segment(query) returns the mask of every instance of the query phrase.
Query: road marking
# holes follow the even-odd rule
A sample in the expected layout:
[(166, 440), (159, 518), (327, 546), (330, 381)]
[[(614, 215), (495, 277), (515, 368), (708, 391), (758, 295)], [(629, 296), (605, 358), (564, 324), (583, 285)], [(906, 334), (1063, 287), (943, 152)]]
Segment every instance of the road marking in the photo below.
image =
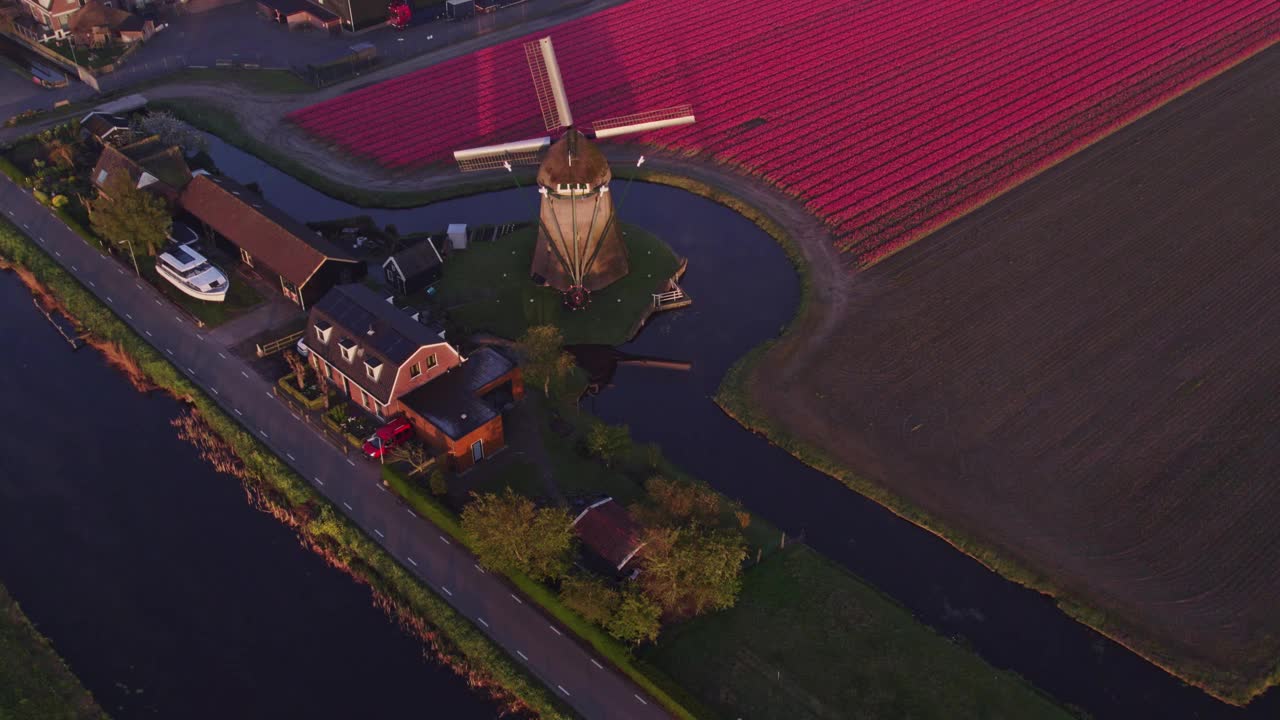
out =
[(175, 355), (174, 354), (172, 350), (168, 348), (166, 348), (166, 353), (170, 355), (171, 356)]
[(145, 334), (149, 337), (153, 337), (152, 333), (148, 330), (144, 330)]
[(235, 411), (237, 415), (243, 416), (243, 413), (237, 408), (233, 410)]
[(122, 268), (117, 267), (117, 272), (122, 275), (124, 275), (125, 274)]
[(286, 453), (287, 457), (292, 461), (296, 461), (296, 458), (290, 453)]
[(95, 283), (91, 280), (90, 279), (89, 283), (91, 286), (96, 288), (96, 283)]
[(314, 480), (316, 483), (322, 486), (324, 485), (324, 483), (319, 477), (315, 477)]
[(28, 224), (24, 223), (23, 222), (23, 227), (26, 229), (30, 229)]
[(213, 387), (210, 388), (215, 395), (219, 394), (219, 392), (216, 388), (212, 388)]
[(633, 698), (634, 696), (641, 704), (645, 705), (649, 704), (642, 697), (637, 694), (633, 694)]
[(142, 287), (141, 283), (135, 281), (135, 286), (139, 289), (140, 289), (141, 291)]
[(343, 504), (348, 510), (352, 510), (353, 512), (353, 507), (348, 503), (344, 500)]
[(528, 656), (523, 653), (522, 651), (518, 650), (517, 649), (517, 654), (523, 659), (527, 661), (529, 660)]
[(292, 417), (297, 421), (301, 421), (301, 419), (297, 414), (293, 413), (291, 413)]
[(349, 458), (345, 458), (348, 463), (354, 467), (355, 465), (354, 461)]
[(14, 216), (14, 212), (12, 210), (8, 210), (7, 212), (11, 217)]
[(274, 395), (273, 395), (269, 392), (265, 392), (266, 395), (270, 398), (274, 399)]
[(75, 272), (79, 272), (79, 271), (77, 266), (73, 264), (72, 267), (73, 271)]
[(383, 485), (379, 484), (376, 486), (380, 491), (384, 492), (387, 492), (386, 488)]
[(175, 314), (174, 316), (176, 320), (180, 323), (183, 322), (183, 318)]
[(259, 428), (259, 432), (264, 438), (269, 439), (269, 438), (268, 434), (264, 431), (260, 429)]
[(603, 665), (593, 658), (591, 660), (592, 664), (596, 666), (598, 668), (603, 670), (604, 669)]
[(114, 300), (109, 296), (106, 297), (106, 298), (108, 302), (113, 304), (114, 302)]
[(242, 376), (246, 378), (247, 380), (249, 377), (249, 376), (246, 372), (242, 370), (241, 372)]
[(562, 633), (558, 629), (553, 626), (549, 625), (550, 629), (558, 635), (558, 636), (562, 636)]
[(157, 298), (153, 301), (158, 305), (162, 305), (161, 301)]
[(563, 692), (566, 696), (571, 696), (571, 694), (562, 686), (557, 684), (557, 688)]
[(56, 256), (61, 257), (62, 255), (63, 254), (59, 251), (55, 250), (55, 252)]
[(447, 586), (442, 585), (441, 588), (448, 596), (452, 597), (453, 593), (451, 592)]
[(43, 237), (38, 237), (39, 242), (43, 244), (46, 242)]
[(483, 574), (487, 574), (485, 570), (477, 563), (473, 563), (474, 568)]
[(133, 318), (131, 314), (127, 313), (126, 314), (126, 318), (130, 320), (134, 319)]
[(441, 541), (448, 545), (451, 545), (451, 542), (446, 538), (443, 535), (439, 536), (439, 537)]
[(406, 512), (412, 516), (417, 517), (416, 513), (411, 509), (410, 508), (406, 508)]
[(194, 375), (197, 373), (191, 368), (189, 367), (188, 366), (187, 370), (189, 374)]
[(376, 529), (373, 531), (381, 538), (385, 538), (385, 536), (380, 530)]
[(225, 360), (226, 358), (226, 356), (221, 352), (219, 352), (217, 353), (220, 358)]
[(414, 559), (410, 557), (406, 556), (406, 558), (410, 563), (416, 567), (418, 565)]
[(523, 601), (518, 597), (513, 594), (510, 594), (510, 597), (518, 603), (523, 605)]
[(487, 628), (490, 627), (488, 622), (483, 618), (481, 617), (477, 617), (477, 619), (483, 626)]

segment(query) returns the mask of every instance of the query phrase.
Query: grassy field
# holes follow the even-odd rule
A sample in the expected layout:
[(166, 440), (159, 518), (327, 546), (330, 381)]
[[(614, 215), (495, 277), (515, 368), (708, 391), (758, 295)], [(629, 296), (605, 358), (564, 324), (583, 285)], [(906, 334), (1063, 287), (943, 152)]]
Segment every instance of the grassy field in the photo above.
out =
[(775, 554), (747, 572), (740, 601), (733, 609), (697, 619), (673, 630), (645, 657), (727, 716), (736, 717), (748, 709), (753, 717), (806, 719), (847, 718), (1006, 718), (1022, 720), (1071, 716), (1014, 675), (993, 669), (977, 656), (920, 624), (904, 609), (804, 546), (797, 545)]
[(188, 296), (160, 277), (154, 267), (155, 260), (148, 256), (138, 256), (137, 263), (143, 277), (169, 300), (203, 323), (205, 327), (215, 327), (247, 311), (261, 302), (262, 298), (248, 282), (235, 278), (230, 278), (230, 284), (225, 301), (220, 303), (202, 301)]
[(623, 225), (622, 234), (629, 253), (630, 273), (625, 277), (593, 295), (589, 307), (574, 312), (564, 308), (558, 290), (534, 285), (530, 279), (530, 268), (537, 231), (531, 227), (521, 229), (493, 243), (473, 243), (464, 251), (454, 253), (445, 265), (443, 278), (437, 286), (440, 297), (455, 321), (472, 331), (482, 331), (513, 339), (518, 338), (529, 325), (553, 324), (561, 328), (566, 344), (595, 344), (618, 345), (628, 341), (652, 301), (652, 294), (662, 281), (671, 277), (679, 266), (679, 259), (659, 238), (635, 226)]
[(50, 643), (31, 623), (4, 587), (0, 584), (0, 718), (7, 720), (38, 719), (45, 720), (75, 720), (104, 719), (106, 715), (58, 655)]

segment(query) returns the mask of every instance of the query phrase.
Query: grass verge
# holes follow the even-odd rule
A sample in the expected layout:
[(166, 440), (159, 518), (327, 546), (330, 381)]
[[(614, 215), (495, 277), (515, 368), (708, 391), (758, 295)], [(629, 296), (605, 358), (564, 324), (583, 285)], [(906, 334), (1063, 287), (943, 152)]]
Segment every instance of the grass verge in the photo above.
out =
[(244, 466), (243, 481), (265, 509), (294, 527), (307, 544), (372, 589), (388, 610), (427, 641), (440, 657), (475, 686), (487, 688), (514, 710), (526, 709), (545, 717), (570, 717), (573, 713), (536, 679), (441, 598), (420, 583), (325, 498), (243, 428), (71, 276), (8, 222), (0, 222), (0, 254), (28, 270), (62, 305), (66, 311), (99, 339), (117, 345), (130, 356), (153, 384), (186, 401)]
[(48, 720), (95, 720), (108, 718), (106, 714), (67, 666), (48, 640), (36, 629), (4, 587), (0, 584), (0, 718), (40, 718)]

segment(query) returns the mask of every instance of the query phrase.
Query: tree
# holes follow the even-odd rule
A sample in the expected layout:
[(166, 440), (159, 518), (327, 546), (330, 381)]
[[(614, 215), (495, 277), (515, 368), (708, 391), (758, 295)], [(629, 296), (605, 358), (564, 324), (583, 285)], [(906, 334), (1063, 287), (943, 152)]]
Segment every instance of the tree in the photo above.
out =
[(600, 459), (608, 466), (614, 465), (625, 457), (632, 447), (632, 441), (628, 426), (624, 425), (611, 426), (604, 423), (594, 423), (588, 431), (585, 440), (588, 451)]
[(144, 251), (152, 256), (164, 246), (171, 229), (172, 220), (163, 200), (156, 196), (135, 187), (126, 174), (119, 174), (109, 180), (106, 196), (100, 197), (92, 203), (91, 226), (100, 237), (117, 247), (128, 248), (133, 252)]
[(740, 535), (723, 531), (709, 531), (694, 526), (650, 528), (645, 533), (645, 570), (639, 577), (639, 582), (646, 595), (657, 603), (666, 614), (676, 616), (695, 616), (710, 610), (726, 609), (734, 605), (741, 586), (741, 569), (746, 557), (746, 548)]
[(605, 628), (618, 608), (621, 601), (619, 593), (599, 579), (583, 575), (576, 575), (565, 579), (561, 585), (560, 597), (564, 604), (589, 622)]
[(323, 400), (322, 405), (326, 410), (330, 408), (330, 397), (325, 367), (324, 362), (314, 356), (311, 366), (316, 380), (317, 387), (322, 394)]
[(405, 462), (410, 466), (410, 475), (415, 475), (420, 473), (432, 463), (434, 458), (421, 442), (410, 441), (394, 447), (390, 453), (393, 459)]
[(432, 471), (428, 476), (428, 485), (432, 494), (436, 496), (445, 496), (448, 492), (448, 478), (441, 469), (437, 468)]
[(681, 525), (695, 522), (704, 525), (714, 525), (720, 512), (720, 496), (708, 486), (695, 482), (670, 479), (662, 476), (656, 476), (649, 479), (645, 485), (647, 493), (653, 504), (650, 521), (645, 524), (656, 525)]
[(661, 619), (662, 609), (653, 601), (639, 592), (633, 590), (624, 596), (607, 625), (607, 631), (614, 637), (633, 646), (645, 642), (652, 642), (656, 640), (661, 629)]
[(302, 391), (305, 387), (305, 380), (307, 373), (307, 364), (298, 353), (292, 350), (286, 350), (283, 354), (285, 360), (289, 366), (294, 377), (299, 391)]
[(551, 325), (536, 325), (528, 329), (517, 343), (524, 358), (523, 375), (534, 385), (541, 385), (545, 396), (550, 397), (553, 383), (558, 389), (574, 366), (573, 356), (563, 350), (563, 337), (559, 329)]
[(462, 527), (473, 538), (473, 548), (484, 566), (504, 572), (521, 571), (536, 580), (552, 579), (564, 576), (570, 566), (570, 555), (574, 540), (571, 515), (563, 508), (537, 508), (532, 501), (507, 488), (503, 494), (475, 494), (462, 513)]
[(194, 128), (167, 111), (153, 111), (134, 119), (133, 130), (140, 135), (156, 135), (164, 145), (178, 145), (187, 156), (207, 150), (207, 142), (205, 136)]

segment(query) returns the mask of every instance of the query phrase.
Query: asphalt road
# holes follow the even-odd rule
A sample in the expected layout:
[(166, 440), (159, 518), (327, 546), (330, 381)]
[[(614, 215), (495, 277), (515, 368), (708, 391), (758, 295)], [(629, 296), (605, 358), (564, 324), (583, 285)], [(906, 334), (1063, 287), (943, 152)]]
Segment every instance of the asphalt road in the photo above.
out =
[(360, 458), (348, 458), (303, 423), (275, 396), (272, 386), (180, 313), (154, 289), (136, 278), (119, 263), (93, 249), (25, 191), (6, 178), (0, 179), (0, 205), (5, 215), (192, 380), (206, 390), (229, 413), (277, 453), (400, 562), (586, 718), (656, 718), (669, 717), (653, 699), (570, 637), (570, 632), (549, 619), (502, 580), (482, 570), (468, 551), (451, 542), (443, 531), (417, 515), (381, 485), (379, 467)]

